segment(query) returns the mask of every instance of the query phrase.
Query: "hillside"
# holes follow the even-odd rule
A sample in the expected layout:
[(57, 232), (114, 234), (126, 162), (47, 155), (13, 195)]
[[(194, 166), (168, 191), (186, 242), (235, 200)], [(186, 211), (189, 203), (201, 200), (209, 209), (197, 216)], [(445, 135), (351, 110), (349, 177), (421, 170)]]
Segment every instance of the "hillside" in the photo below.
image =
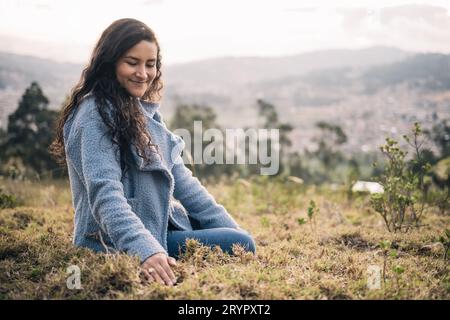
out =
[[(166, 66), (163, 70), (165, 87), (161, 110), (166, 119), (170, 119), (177, 103), (193, 103), (213, 106), (218, 116), (219, 121), (224, 128), (255, 126), (257, 121), (256, 99), (265, 99), (276, 106), (282, 120), (290, 122), (295, 128), (292, 135), (295, 150), (313, 147), (311, 140), (316, 133), (314, 125), (319, 120), (331, 121), (341, 125), (345, 131), (353, 133), (345, 147), (348, 152), (373, 150), (381, 143), (384, 136), (406, 131), (414, 120), (422, 122), (425, 128), (431, 125), (433, 119), (449, 117), (450, 65), (450, 56), (438, 54), (420, 54), (416, 55), (393, 48), (375, 47), (362, 50), (331, 50), (274, 58), (248, 57), (226, 57)], [(26, 87), (32, 80), (36, 80), (42, 85), (44, 92), (50, 99), (50, 108), (58, 108), (78, 78), (82, 69), (81, 65), (62, 63), (32, 57), (0, 53), (0, 126), (6, 127), (7, 115), (17, 107), (17, 102)]]

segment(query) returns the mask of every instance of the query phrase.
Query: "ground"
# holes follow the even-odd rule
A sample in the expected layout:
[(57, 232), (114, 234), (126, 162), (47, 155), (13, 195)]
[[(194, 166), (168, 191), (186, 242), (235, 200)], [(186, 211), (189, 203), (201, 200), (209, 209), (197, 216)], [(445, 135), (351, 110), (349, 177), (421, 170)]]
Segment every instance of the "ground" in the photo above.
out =
[[(188, 251), (178, 262), (175, 272), (179, 283), (172, 288), (153, 283), (146, 283), (140, 274), (138, 259), (124, 254), (98, 254), (72, 245), (73, 217), (70, 189), (67, 181), (43, 181), (39, 182), (0, 180), (3, 191), (16, 196), (19, 204), (14, 208), (0, 209), (0, 299), (316, 299), (450, 299), (449, 266), (444, 246), (439, 240), (450, 227), (449, 214), (432, 207), (427, 208), (423, 221), (424, 226), (406, 233), (388, 233), (380, 216), (370, 209), (367, 195), (350, 195), (344, 188), (334, 186), (322, 187), (307, 187), (290, 180), (258, 179), (252, 180), (235, 179), (231, 181), (207, 185), (207, 189), (214, 195), (217, 201), (225, 206), (241, 226), (253, 234), (258, 249), (255, 256), (237, 247), (233, 256), (201, 246), (193, 240), (188, 245)], [(80, 290), (70, 286), (73, 269), (67, 269), (74, 265), (80, 269)], [(307, 215), (307, 208), (312, 199), (318, 208), (311, 221)], [(390, 244), (387, 248), (380, 245), (383, 240)]]

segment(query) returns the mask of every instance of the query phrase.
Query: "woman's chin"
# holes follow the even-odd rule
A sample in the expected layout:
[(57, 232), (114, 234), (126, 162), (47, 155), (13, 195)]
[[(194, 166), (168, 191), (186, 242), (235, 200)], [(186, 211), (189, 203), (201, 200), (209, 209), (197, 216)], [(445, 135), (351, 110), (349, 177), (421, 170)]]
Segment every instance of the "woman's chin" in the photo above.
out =
[(128, 93), (132, 96), (136, 98), (141, 98), (145, 93), (145, 91), (135, 90), (129, 90)]

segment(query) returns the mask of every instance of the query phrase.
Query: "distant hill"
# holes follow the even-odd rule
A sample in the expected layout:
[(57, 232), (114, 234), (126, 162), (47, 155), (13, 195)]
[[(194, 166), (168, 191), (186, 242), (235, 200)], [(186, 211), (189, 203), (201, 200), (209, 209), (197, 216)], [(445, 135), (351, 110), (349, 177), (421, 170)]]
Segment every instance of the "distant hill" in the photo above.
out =
[[(292, 56), (269, 58), (245, 57), (237, 58), (227, 57), (174, 65), (164, 67), (163, 72), (167, 88), (166, 93), (170, 96), (176, 96), (188, 90), (191, 95), (199, 93), (213, 99), (218, 97), (215, 92), (227, 94), (244, 84), (264, 82), (264, 81), (293, 76), (304, 75), (312, 71), (349, 66), (369, 66), (386, 64), (403, 59), (411, 54), (394, 48), (377, 47), (363, 50), (332, 50), (307, 53)], [(63, 102), (66, 95), (79, 79), (83, 66), (78, 64), (62, 63), (36, 57), (0, 52), (0, 107), (8, 113), (12, 112), (17, 105), (17, 101), (25, 88), (33, 81), (38, 81), (49, 98), (51, 107), (56, 109)]]
[[(357, 134), (348, 142), (349, 151), (357, 148), (374, 149), (383, 135), (403, 130), (413, 119), (425, 121), (434, 113), (440, 116), (449, 116), (450, 66), (450, 55), (434, 54), (416, 54), (392, 48), (374, 47), (361, 50), (328, 50), (275, 58), (249, 57), (228, 57), (164, 66), (163, 75), (165, 86), (161, 110), (166, 119), (170, 119), (177, 103), (193, 103), (211, 106), (217, 111), (219, 122), (225, 127), (240, 127), (256, 125), (256, 98), (264, 99), (276, 105), (282, 119), (291, 123), (295, 128), (293, 135), (295, 149), (306, 147), (314, 133), (314, 123), (319, 120), (335, 122)], [(59, 63), (44, 59), (0, 52), (0, 126), (5, 127), (7, 117), (17, 106), (18, 100), (27, 86), (34, 80), (38, 81), (51, 102), (51, 108), (58, 108), (79, 78), (83, 65)]]
[(450, 90), (450, 55), (433, 54), (424, 54), (410, 55), (401, 60), (386, 64), (361, 67), (353, 67), (349, 66), (320, 70), (315, 70), (304, 75), (292, 76), (261, 82), (257, 85), (268, 95), (276, 96), (280, 88), (291, 92), (291, 102), (296, 106), (326, 105), (346, 98), (349, 93), (356, 94), (374, 94), (384, 89), (402, 85), (419, 92), (437, 92)]
[(55, 109), (59, 108), (65, 97), (69, 93), (71, 88), (78, 81), (82, 69), (81, 65), (66, 63), (60, 63), (49, 60), (31, 56), (19, 55), (2, 52), (0, 52), (0, 110), (2, 111), (0, 115), (0, 127), (6, 127), (7, 116), (17, 108), (18, 102), (26, 87), (30, 85), (32, 81), (38, 81), (47, 97), (50, 99), (50, 107)]
[(270, 58), (254, 57), (226, 57), (173, 65), (166, 68), (165, 76), (169, 84), (176, 86), (208, 86), (209, 84), (226, 85), (234, 87), (239, 85), (290, 77), (305, 75), (314, 71), (348, 67), (368, 67), (387, 64), (402, 60), (412, 54), (395, 48), (381, 47), (373, 47), (368, 49), (356, 50), (329, 50), (305, 53), (296, 55)]
[(412, 87), (417, 87), (428, 90), (439, 91), (450, 90), (450, 55), (438, 54), (419, 54), (396, 63), (373, 68), (364, 73), (363, 77), (366, 87), (369, 92), (373, 92), (381, 88), (400, 84), (401, 83), (407, 83)]

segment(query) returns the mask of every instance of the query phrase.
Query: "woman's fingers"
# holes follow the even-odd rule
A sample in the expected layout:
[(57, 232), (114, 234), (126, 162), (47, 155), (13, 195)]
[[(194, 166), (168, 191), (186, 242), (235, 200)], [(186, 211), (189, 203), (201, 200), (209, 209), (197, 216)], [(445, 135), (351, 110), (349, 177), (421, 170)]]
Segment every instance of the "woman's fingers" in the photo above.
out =
[[(172, 257), (168, 257), (168, 261), (169, 265), (173, 266), (177, 266), (177, 264), (176, 259)], [(171, 268), (169, 267), (171, 274), (171, 278), (173, 275), (173, 278), (172, 278), (175, 284), (177, 280), (177, 279), (174, 273), (173, 273)]]
[(172, 257), (168, 257), (168, 261), (170, 265), (175, 266), (177, 265), (176, 259)]
[(159, 276), (161, 277), (165, 284), (170, 286), (174, 284), (173, 283), (170, 277), (167, 272), (167, 270), (161, 265), (159, 265), (154, 268), (157, 270)]
[(154, 277), (146, 270), (144, 269), (142, 269), (142, 272), (147, 280), (151, 281), (155, 281)]
[(174, 285), (176, 282), (176, 277), (169, 265), (170, 261), (172, 258), (168, 258), (169, 263), (162, 264), (162, 266), (165, 270), (167, 274)]
[[(159, 283), (163, 285), (165, 284), (165, 282), (162, 277), (161, 278), (160, 272), (157, 267), (154, 268), (149, 268), (149, 272), (154, 279)], [(159, 269), (161, 269), (160, 267)]]
[(154, 255), (149, 258), (143, 263), (142, 268), (145, 274), (150, 276), (151, 279), (153, 279), (162, 284), (165, 284), (170, 286), (176, 284), (176, 277), (170, 266), (176, 266), (176, 260), (173, 258), (166, 255), (162, 253), (159, 253)]

